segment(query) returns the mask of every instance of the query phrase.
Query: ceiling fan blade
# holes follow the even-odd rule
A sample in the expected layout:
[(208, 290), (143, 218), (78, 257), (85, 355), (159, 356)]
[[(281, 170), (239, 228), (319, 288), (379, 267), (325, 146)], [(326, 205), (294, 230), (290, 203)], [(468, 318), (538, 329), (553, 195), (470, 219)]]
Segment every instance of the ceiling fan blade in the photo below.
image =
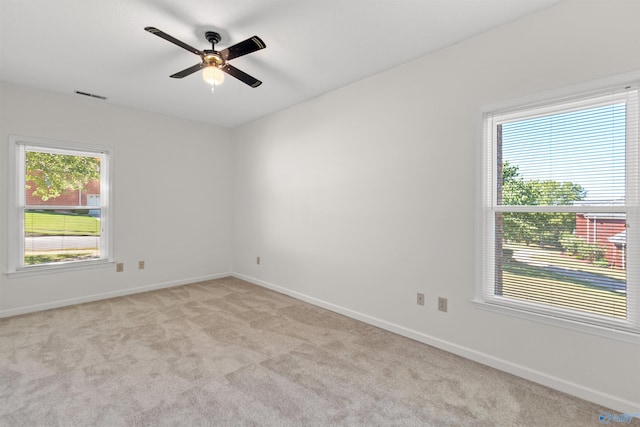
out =
[(170, 76), (172, 78), (182, 78), (187, 76), (207, 66), (205, 63), (199, 63), (195, 65), (185, 69)]
[(261, 86), (262, 82), (253, 77), (246, 73), (230, 65), (231, 64), (227, 64), (220, 69), (243, 82), (248, 85), (254, 88)]
[(154, 27), (145, 27), (144, 29), (149, 32), (158, 36), (170, 42), (191, 52), (200, 56), (203, 56), (203, 52), (181, 41), (158, 29)]
[(226, 60), (231, 60), (238, 57), (254, 52), (258, 50), (266, 48), (266, 44), (257, 36), (254, 36), (250, 38), (227, 48), (219, 52), (222, 57)]

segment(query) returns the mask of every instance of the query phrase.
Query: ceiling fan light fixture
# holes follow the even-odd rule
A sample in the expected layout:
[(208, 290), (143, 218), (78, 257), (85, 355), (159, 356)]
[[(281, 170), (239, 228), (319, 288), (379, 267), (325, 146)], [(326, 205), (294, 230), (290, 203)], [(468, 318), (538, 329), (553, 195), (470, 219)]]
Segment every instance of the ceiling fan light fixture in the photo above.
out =
[(208, 66), (203, 69), (202, 77), (204, 81), (212, 86), (212, 91), (215, 86), (221, 85), (224, 81), (224, 72), (215, 66)]

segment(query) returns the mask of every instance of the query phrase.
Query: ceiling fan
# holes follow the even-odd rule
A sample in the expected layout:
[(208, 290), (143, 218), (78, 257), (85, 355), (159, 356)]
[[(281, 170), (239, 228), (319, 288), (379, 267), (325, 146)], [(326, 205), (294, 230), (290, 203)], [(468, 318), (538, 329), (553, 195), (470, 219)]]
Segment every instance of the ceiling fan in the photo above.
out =
[(154, 27), (146, 27), (145, 30), (162, 38), (201, 57), (201, 62), (176, 73), (170, 76), (172, 78), (183, 78), (199, 70), (204, 69), (204, 75), (205, 81), (210, 82), (213, 88), (214, 84), (219, 84), (225, 75), (218, 70), (220, 70), (236, 78), (255, 89), (263, 83), (254, 77), (230, 65), (228, 61), (265, 48), (266, 44), (257, 36), (252, 37), (220, 51), (215, 51), (215, 44), (221, 40), (220, 34), (213, 31), (207, 31), (205, 34), (206, 39), (211, 43), (212, 49), (201, 51), (185, 43)]

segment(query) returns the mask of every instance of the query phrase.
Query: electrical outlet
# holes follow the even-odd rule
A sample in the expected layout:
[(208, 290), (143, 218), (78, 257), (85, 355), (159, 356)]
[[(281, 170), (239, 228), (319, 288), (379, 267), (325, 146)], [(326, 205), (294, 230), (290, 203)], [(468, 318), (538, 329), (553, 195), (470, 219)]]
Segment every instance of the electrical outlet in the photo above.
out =
[(257, 256), (256, 260), (256, 264), (259, 265), (260, 265), (261, 261), (260, 256)]
[(443, 312), (447, 312), (447, 299), (442, 297), (439, 297), (438, 300), (438, 310)]
[(117, 263), (116, 266), (116, 272), (123, 272), (123, 263)]
[(424, 294), (422, 293), (417, 293), (417, 304), (420, 305), (424, 306), (425, 303), (424, 298)]
[(145, 267), (145, 261), (139, 261), (138, 264), (138, 269), (144, 269)]

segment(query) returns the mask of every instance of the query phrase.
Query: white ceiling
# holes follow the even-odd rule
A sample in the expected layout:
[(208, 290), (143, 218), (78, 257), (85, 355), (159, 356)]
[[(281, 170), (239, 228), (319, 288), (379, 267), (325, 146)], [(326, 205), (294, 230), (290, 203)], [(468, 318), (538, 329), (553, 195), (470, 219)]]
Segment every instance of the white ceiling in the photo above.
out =
[[(156, 0), (0, 0), (0, 80), (72, 95), (76, 90), (107, 96), (107, 103), (160, 113), (231, 128), (304, 101), (556, 4), (559, 0)], [(199, 57), (143, 30), (147, 26), (153, 26), (201, 50), (211, 48), (204, 36), (205, 31), (214, 30), (222, 34), (222, 41), (215, 46), (219, 50), (255, 35), (261, 36), (268, 48), (233, 60), (231, 64), (264, 82), (254, 89), (229, 76), (213, 95), (198, 73), (182, 79), (170, 79), (169, 75), (200, 62)]]

